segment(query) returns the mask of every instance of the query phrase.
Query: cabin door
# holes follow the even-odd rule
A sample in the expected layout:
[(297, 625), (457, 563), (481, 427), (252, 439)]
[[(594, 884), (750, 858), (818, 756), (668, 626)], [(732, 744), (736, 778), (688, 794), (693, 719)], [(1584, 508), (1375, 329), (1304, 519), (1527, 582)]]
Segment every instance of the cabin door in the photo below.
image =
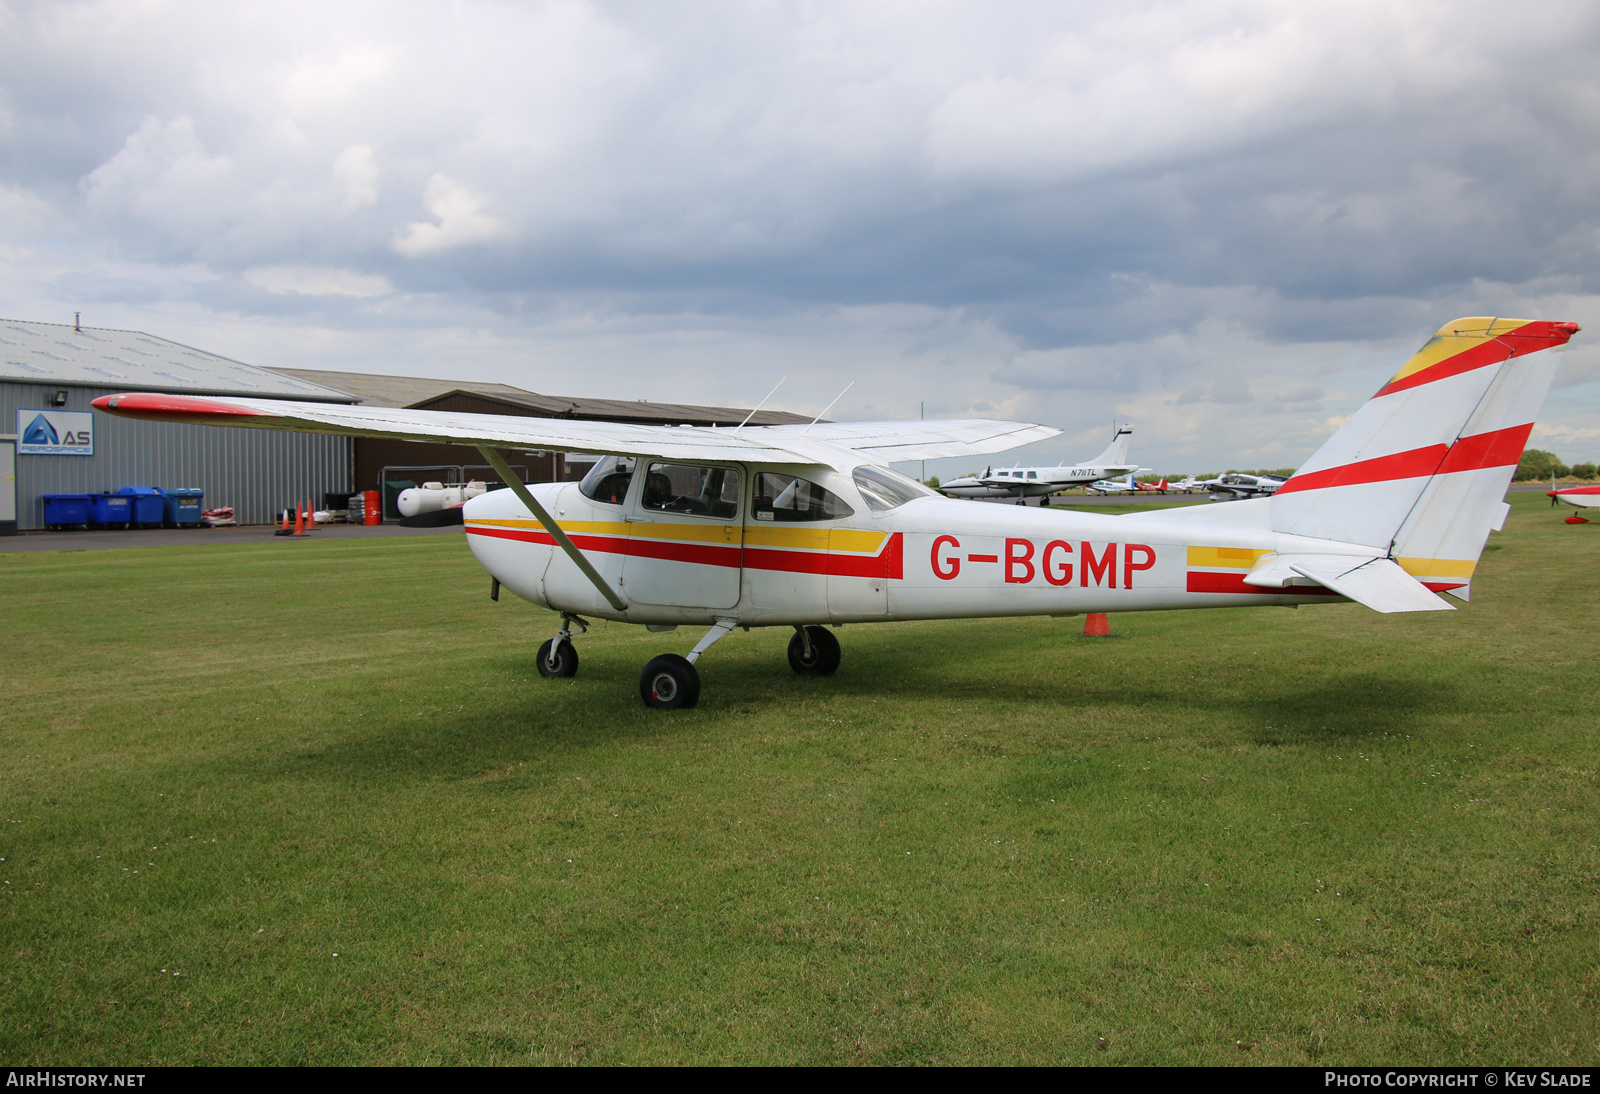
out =
[(644, 485), (628, 518), (629, 542), (621, 580), (624, 598), (632, 603), (696, 608), (732, 608), (739, 603), (742, 576), (743, 530), (740, 510), (742, 474), (734, 467), (643, 461)]

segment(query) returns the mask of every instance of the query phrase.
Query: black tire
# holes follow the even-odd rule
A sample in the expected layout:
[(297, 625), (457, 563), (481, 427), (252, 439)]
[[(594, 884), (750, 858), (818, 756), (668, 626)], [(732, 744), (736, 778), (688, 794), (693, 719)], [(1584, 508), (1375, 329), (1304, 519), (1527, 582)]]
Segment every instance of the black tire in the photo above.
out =
[(553, 638), (542, 644), (537, 653), (538, 669), (541, 675), (547, 678), (563, 678), (576, 676), (579, 665), (578, 653), (570, 640), (563, 640), (553, 659), (551, 653), (554, 642)]
[(696, 669), (686, 658), (673, 654), (657, 656), (647, 664), (640, 677), (640, 695), (647, 708), (660, 710), (689, 709), (696, 705), (700, 692), (700, 681)]
[(793, 672), (802, 675), (831, 675), (838, 669), (841, 659), (841, 649), (835, 636), (825, 628), (818, 626), (809, 626), (804, 629), (811, 645), (811, 655), (807, 659), (804, 640), (797, 631), (788, 645), (788, 659)]

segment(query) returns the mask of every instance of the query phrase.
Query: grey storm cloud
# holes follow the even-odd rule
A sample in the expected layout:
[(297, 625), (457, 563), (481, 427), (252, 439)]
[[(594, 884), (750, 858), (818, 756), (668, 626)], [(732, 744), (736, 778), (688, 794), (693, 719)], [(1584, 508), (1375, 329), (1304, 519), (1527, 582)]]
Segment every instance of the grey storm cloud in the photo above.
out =
[[(1455, 315), (1561, 306), (1560, 318), (1587, 319), (1599, 291), (1600, 103), (1593, 80), (1600, 12), (1583, 4), (1299, 4), (1202, 1), (1146, 4), (344, 4), (11, 3), (0, 7), (0, 212), (13, 312), (89, 300), (134, 323), (265, 362), (432, 372), (439, 356), (489, 377), (554, 389), (576, 373), (656, 397), (755, 398), (790, 368), (809, 373), (818, 409), (847, 378), (863, 378), (845, 413), (904, 415), (912, 391), (940, 413), (1018, 414), (1069, 427), (1060, 451), (1097, 441), (1108, 417), (1132, 416), (1165, 458), (1226, 461), (1232, 449), (1301, 456), (1350, 408), (1427, 333)], [(1597, 393), (1579, 383), (1569, 404), (1593, 412)], [(555, 375), (521, 376), (532, 358)]]

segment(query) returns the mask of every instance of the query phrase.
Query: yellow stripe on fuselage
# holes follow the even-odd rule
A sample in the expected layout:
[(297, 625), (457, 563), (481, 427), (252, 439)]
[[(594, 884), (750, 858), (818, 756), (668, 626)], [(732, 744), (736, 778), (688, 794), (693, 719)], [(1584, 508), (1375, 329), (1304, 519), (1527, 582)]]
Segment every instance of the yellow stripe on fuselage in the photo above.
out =
[[(764, 524), (743, 525), (743, 542), (748, 546), (787, 549), (803, 549), (875, 555), (887, 536), (881, 532), (817, 527), (809, 525), (776, 527)], [(642, 521), (562, 521), (557, 524), (570, 535), (600, 535), (696, 542), (726, 543), (736, 535), (740, 526), (733, 524)], [(470, 525), (534, 530), (543, 528), (537, 521), (526, 519), (468, 520)]]
[(1528, 320), (1506, 319), (1491, 317), (1475, 317), (1460, 320), (1440, 329), (1391, 379), (1390, 383), (1401, 380), (1477, 346), (1496, 336), (1527, 325)]
[(1250, 570), (1259, 558), (1272, 552), (1267, 549), (1257, 549), (1189, 546), (1187, 550), (1187, 566), (1192, 567), (1241, 569)]
[(789, 549), (827, 550), (849, 553), (876, 554), (886, 538), (886, 533), (836, 528), (818, 528), (806, 525), (781, 527), (764, 524), (745, 525), (745, 542), (747, 546)]

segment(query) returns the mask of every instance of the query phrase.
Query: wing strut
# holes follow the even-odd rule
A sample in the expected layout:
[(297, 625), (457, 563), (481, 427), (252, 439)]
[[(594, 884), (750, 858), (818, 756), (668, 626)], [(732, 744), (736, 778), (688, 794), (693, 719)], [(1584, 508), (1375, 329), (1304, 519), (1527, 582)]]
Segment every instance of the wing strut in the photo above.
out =
[(625, 612), (627, 605), (609, 585), (546, 510), (533, 496), (515, 474), (498, 449), (484, 446), (475, 446), (478, 451), (554, 539), (558, 545), (616, 610)]

